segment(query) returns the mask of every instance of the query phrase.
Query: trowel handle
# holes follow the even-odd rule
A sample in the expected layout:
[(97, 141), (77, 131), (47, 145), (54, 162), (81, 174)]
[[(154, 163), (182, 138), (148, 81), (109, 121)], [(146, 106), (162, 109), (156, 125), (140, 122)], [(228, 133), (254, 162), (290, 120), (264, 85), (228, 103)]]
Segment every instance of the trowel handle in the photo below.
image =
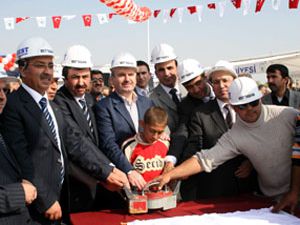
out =
[[(142, 189), (142, 193), (143, 195), (145, 191), (149, 191), (149, 188), (153, 186), (158, 186), (160, 182), (158, 181), (155, 181), (151, 182), (145, 185), (146, 186)], [(166, 184), (163, 188), (164, 188), (164, 191), (168, 191), (168, 188)]]

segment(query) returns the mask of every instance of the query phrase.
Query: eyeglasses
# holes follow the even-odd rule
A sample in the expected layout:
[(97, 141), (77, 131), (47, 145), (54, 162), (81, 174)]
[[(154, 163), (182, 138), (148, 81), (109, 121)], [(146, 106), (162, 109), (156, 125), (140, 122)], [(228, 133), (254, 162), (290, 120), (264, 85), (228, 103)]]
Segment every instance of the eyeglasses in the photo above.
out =
[(94, 83), (100, 81), (98, 82), (103, 82), (103, 78), (94, 78), (90, 81)]
[(34, 62), (29, 64), (33, 65), (32, 66), (38, 69), (42, 69), (44, 70), (48, 69), (52, 70), (54, 68), (54, 64), (52, 63), (46, 64), (38, 62)]
[(248, 103), (247, 103), (239, 105), (235, 105), (234, 107), (236, 107), (241, 110), (245, 110), (249, 104), (251, 107), (255, 107), (259, 105), (259, 99)]

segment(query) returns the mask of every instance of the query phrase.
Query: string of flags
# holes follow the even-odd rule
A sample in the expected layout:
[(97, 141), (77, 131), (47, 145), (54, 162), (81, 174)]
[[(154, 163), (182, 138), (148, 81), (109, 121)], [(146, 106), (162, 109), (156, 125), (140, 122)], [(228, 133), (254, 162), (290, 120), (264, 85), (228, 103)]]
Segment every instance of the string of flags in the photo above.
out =
[[(223, 17), (226, 9), (227, 0), (222, 0), (219, 2), (213, 2), (206, 5), (201, 4), (192, 6), (171, 8), (172, 9), (158, 9), (150, 11), (150, 12), (145, 9), (146, 7), (140, 8), (138, 12), (136, 7), (134, 13), (130, 14), (130, 16), (126, 14), (130, 8), (126, 6), (127, 11), (117, 10), (114, 12), (107, 14), (100, 13), (96, 14), (72, 15), (53, 16), (49, 17), (44, 16), (32, 17), (27, 16), (25, 17), (11, 17), (3, 18), (5, 30), (12, 30), (16, 28), (20, 23), (24, 23), (29, 20), (35, 20), (39, 28), (45, 28), (47, 25), (47, 20), (50, 18), (54, 29), (58, 29), (61, 27), (62, 21), (71, 21), (77, 17), (81, 17), (84, 27), (91, 27), (93, 23), (95, 16), (100, 25), (108, 23), (112, 20), (114, 16), (118, 15), (127, 17), (129, 24), (146, 21), (145, 20), (146, 17), (156, 19), (161, 18), (165, 24), (170, 18), (174, 18), (177, 13), (179, 22), (182, 23), (184, 11), (191, 15), (197, 15), (199, 22), (201, 22), (204, 9), (205, 10), (218, 10), (220, 17)], [(251, 1), (255, 1), (255, 13), (259, 13), (262, 9), (265, 2), (265, 0), (231, 0), (231, 5), (238, 10), (243, 8), (243, 15), (249, 14), (251, 10)], [(284, 0), (288, 2), (288, 9), (297, 9), (299, 4), (299, 0)], [(281, 4), (281, 0), (271, 0), (271, 5), (274, 10), (278, 10)], [(110, 5), (107, 0), (98, 0), (101, 2)], [(121, 2), (123, 0), (116, 0)], [(132, 17), (133, 14), (136, 17)], [(144, 15), (143, 19), (141, 15)]]

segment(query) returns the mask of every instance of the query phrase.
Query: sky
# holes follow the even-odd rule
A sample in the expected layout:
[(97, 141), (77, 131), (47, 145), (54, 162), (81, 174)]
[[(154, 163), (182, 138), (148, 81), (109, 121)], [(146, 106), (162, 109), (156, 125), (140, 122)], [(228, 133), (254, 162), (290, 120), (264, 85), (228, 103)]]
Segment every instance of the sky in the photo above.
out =
[[(108, 13), (114, 12), (98, 0), (1, 0), (0, 25), (0, 54), (8, 54), (16, 51), (17, 45), (24, 39), (31, 36), (40, 36), (46, 39), (52, 46), (57, 56), (56, 60), (60, 62), (67, 48), (75, 44), (82, 44), (89, 48), (92, 54), (92, 58), (95, 65), (101, 65), (110, 63), (113, 56), (120, 52), (127, 51), (132, 53), (138, 59), (148, 61), (148, 42), (150, 50), (156, 45), (164, 42), (173, 46), (179, 61), (188, 58), (195, 58), (204, 66), (210, 66), (220, 59), (229, 60), (235, 60), (285, 53), (299, 50), (300, 44), (300, 31), (299, 26), (300, 16), (299, 9), (288, 9), (288, 0), (282, 0), (278, 12), (271, 7), (271, 0), (266, 1), (260, 13), (254, 13), (256, 0), (252, 0), (249, 15), (243, 16), (243, 6), (238, 10), (233, 7), (231, 1), (227, 0), (223, 17), (219, 17), (219, 9), (211, 10), (206, 7), (208, 3), (218, 3), (224, 0), (134, 0), (138, 6), (146, 6), (153, 10), (184, 7), (182, 23), (179, 22), (177, 13), (164, 24), (162, 12), (157, 18), (151, 18), (149, 22), (130, 24), (124, 17), (116, 16), (106, 24), (100, 25), (95, 15), (99, 13)], [(10, 17), (24, 17), (27, 17), (47, 16), (47, 28), (39, 28), (33, 18), (17, 24), (14, 30), (5, 30), (3, 18)], [(63, 20), (60, 29), (53, 29), (51, 16), (76, 15), (74, 19), (69, 21)], [(190, 15), (185, 7), (201, 4), (204, 5), (201, 23), (196, 15)], [(92, 26), (88, 28), (84, 27), (81, 15), (93, 14)], [(149, 34), (147, 29), (149, 24)]]

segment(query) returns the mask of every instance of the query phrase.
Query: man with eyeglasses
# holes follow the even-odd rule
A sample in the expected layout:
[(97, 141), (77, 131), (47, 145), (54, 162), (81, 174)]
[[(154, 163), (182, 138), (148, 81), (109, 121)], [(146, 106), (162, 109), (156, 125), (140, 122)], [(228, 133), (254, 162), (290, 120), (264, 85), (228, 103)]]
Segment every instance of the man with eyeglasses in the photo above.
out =
[(91, 89), (90, 93), (93, 97), (95, 101), (96, 102), (100, 101), (100, 100), (105, 97), (102, 94), (102, 88), (104, 87), (104, 83), (103, 74), (100, 70), (95, 69), (91, 70)]
[[(231, 84), (237, 75), (232, 64), (223, 60), (219, 60), (214, 67), (207, 72), (209, 81), (211, 84), (216, 98), (204, 104), (194, 103), (194, 112), (191, 112), (188, 118), (185, 145), (179, 158), (181, 162), (189, 158), (201, 149), (208, 149), (214, 146), (222, 135), (229, 129), (235, 121), (235, 112), (229, 105), (229, 98), (228, 89)], [(204, 173), (193, 176), (182, 182), (181, 189), (181, 193), (183, 200), (194, 200), (203, 198), (214, 197), (238, 194), (247, 190), (246, 186), (251, 186), (248, 176), (252, 170), (251, 165), (243, 156), (237, 156), (225, 163), (211, 173)], [(187, 63), (190, 61), (185, 61), (180, 67), (182, 81), (188, 80), (189, 76), (193, 77), (193, 72), (200, 75), (203, 70), (199, 69), (199, 64), (195, 63)], [(175, 150), (180, 145), (179, 140), (183, 139), (184, 133), (178, 129), (176, 137), (171, 142), (171, 154), (175, 142)], [(195, 92), (201, 92), (200, 87), (194, 87)], [(206, 83), (204, 80), (202, 86)], [(191, 82), (195, 81), (192, 78)], [(207, 185), (200, 185), (204, 183)]]
[[(231, 129), (222, 136), (214, 147), (207, 151), (203, 150), (198, 152), (173, 170), (159, 177), (160, 187), (171, 180), (195, 174), (203, 171), (210, 172), (228, 160), (238, 155), (243, 154), (250, 160), (257, 172), (259, 187), (263, 195), (274, 198), (276, 200), (280, 200), (284, 194), (289, 193), (281, 201), (279, 208), (277, 204), (273, 211), (277, 211), (285, 206), (289, 206), (292, 212), (295, 208), (300, 189), (299, 174), (300, 167), (294, 163), (291, 159), (296, 123), (295, 119), (299, 113), (298, 110), (288, 107), (262, 105), (260, 100), (262, 96), (254, 80), (246, 77), (242, 77), (234, 80), (229, 88), (230, 103), (234, 109), (237, 115), (236, 122)], [(206, 185), (205, 183), (200, 185)]]

